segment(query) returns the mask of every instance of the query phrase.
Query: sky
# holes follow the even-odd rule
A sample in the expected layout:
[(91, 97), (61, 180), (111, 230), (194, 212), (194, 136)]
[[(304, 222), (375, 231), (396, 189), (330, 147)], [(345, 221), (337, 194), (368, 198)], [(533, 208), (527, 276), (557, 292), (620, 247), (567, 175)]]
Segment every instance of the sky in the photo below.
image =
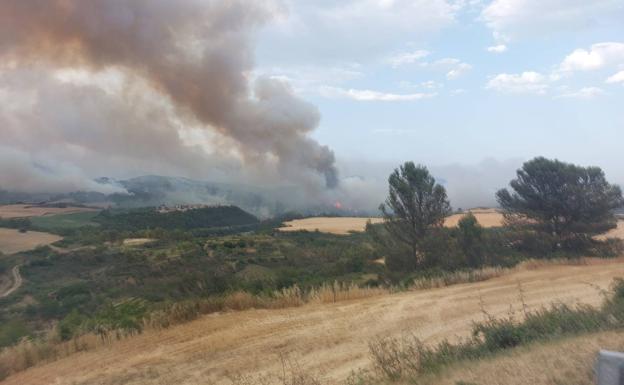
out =
[(228, 0), (134, 0), (71, 0), (41, 3), (5, 0), (0, 5), (0, 189), (19, 191), (118, 191), (118, 187), (97, 185), (92, 179), (103, 176), (119, 178), (153, 174), (271, 186), (283, 184), (300, 186), (307, 193), (299, 199), (324, 202), (343, 201), (345, 207), (374, 209), (387, 191), (387, 175), (404, 160), (424, 164), (446, 186), (454, 206), (494, 205), (494, 191), (506, 185), (523, 162), (539, 155), (579, 164), (601, 166), (611, 181), (624, 185), (622, 142), (624, 134), (624, 0)]
[(257, 72), (288, 80), (299, 95), (319, 107), (323, 117), (314, 137), (333, 148), (339, 158), (396, 162), (407, 160), (434, 165), (457, 163), (476, 164), (488, 158), (500, 160), (527, 159), (539, 155), (585, 164), (600, 165), (624, 183), (624, 174), (621, 170), (624, 130), (624, 0), (509, 0), (477, 1), (417, 0), (303, 1), (291, 0), (282, 16), (262, 30), (257, 37)]

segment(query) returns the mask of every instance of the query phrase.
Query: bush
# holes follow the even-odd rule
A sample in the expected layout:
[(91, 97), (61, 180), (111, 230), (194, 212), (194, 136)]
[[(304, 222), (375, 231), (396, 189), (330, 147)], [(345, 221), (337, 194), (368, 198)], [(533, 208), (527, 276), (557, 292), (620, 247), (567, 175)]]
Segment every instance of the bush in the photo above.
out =
[(82, 315), (75, 309), (63, 319), (59, 322), (58, 327), (58, 333), (61, 340), (66, 341), (79, 334), (80, 328), (86, 320), (86, 317)]
[(22, 321), (14, 319), (6, 322), (3, 321), (0, 325), (0, 347), (10, 346), (16, 343), (24, 337), (29, 335), (30, 331)]

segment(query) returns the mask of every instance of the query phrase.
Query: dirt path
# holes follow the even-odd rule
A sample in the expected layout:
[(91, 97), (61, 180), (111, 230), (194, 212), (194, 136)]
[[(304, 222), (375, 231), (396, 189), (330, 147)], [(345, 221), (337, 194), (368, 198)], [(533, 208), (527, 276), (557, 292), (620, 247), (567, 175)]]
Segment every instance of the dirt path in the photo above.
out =
[(210, 315), (195, 321), (159, 332), (147, 332), (140, 336), (119, 342), (110, 347), (76, 355), (20, 373), (6, 379), (5, 384), (155, 384), (232, 384), (227, 378), (240, 373), (255, 375), (268, 372), (276, 373), (282, 370), (278, 354), (285, 354), (297, 361), (302, 368), (320, 373), (325, 380), (341, 380), (353, 371), (369, 365), (368, 342), (376, 337), (414, 333), (428, 343), (447, 338), (452, 339), (469, 334), (472, 322), (483, 320), (482, 305), (492, 315), (504, 315), (512, 308), (519, 312), (521, 308), (520, 285), (527, 305), (534, 308), (555, 302), (599, 304), (602, 298), (598, 288), (607, 289), (614, 277), (624, 277), (624, 260), (595, 260), (587, 265), (552, 265), (531, 269), (527, 268), (484, 282), (451, 286), (446, 288), (400, 293), (333, 304), (311, 304), (303, 307), (277, 310), (256, 310)]
[(12, 270), (13, 280), (13, 284), (8, 290), (1, 294), (0, 293), (0, 298), (3, 298), (8, 296), (17, 290), (21, 286), (23, 281), (21, 276), (19, 270), (20, 265), (15, 265)]

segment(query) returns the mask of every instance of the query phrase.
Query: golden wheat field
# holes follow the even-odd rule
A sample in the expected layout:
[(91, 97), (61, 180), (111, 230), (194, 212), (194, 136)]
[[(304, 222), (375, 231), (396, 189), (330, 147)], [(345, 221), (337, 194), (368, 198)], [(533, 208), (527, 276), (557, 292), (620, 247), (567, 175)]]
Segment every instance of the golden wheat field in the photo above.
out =
[[(285, 222), (283, 227), (278, 230), (283, 231), (317, 231), (321, 232), (341, 235), (345, 235), (351, 232), (360, 232), (365, 230), (366, 223), (370, 220), (373, 223), (382, 223), (382, 218), (373, 217), (369, 218), (363, 217), (311, 217), (309, 218), (299, 219)], [(493, 227), (502, 226), (503, 222), (503, 217), (501, 213), (495, 209), (476, 209), (470, 211), (474, 214), (480, 224), (485, 227)], [(450, 227), (457, 226), (458, 222), (465, 214), (455, 214), (448, 217), (445, 222), (445, 226)]]
[(387, 294), (328, 304), (316, 303), (286, 309), (252, 310), (208, 315), (189, 323), (158, 331), (153, 330), (88, 352), (79, 353), (8, 377), (4, 384), (172, 384), (231, 384), (230, 378), (240, 374), (255, 376), (265, 373), (278, 373), (281, 369), (280, 355), (289, 357), (300, 365), (303, 370), (318, 373), (323, 380), (330, 383), (345, 379), (352, 371), (369, 366), (368, 343), (373, 338), (414, 333), (428, 343), (468, 335), (472, 322), (484, 319), (483, 308), (493, 315), (507, 314), (511, 308), (518, 312), (522, 309), (521, 295), (528, 307), (534, 308), (555, 302), (597, 304), (602, 300), (601, 290), (608, 288), (613, 278), (624, 276), (624, 260), (600, 260), (588, 259), (582, 264), (524, 264), (510, 273), (478, 283), (462, 284), (442, 288)]
[(97, 211), (96, 209), (83, 207), (47, 207), (19, 204), (15, 204), (13, 205), (0, 205), (0, 218), (6, 219), (17, 218), (21, 218), (62, 214), (90, 211)]
[(52, 234), (34, 231), (30, 231), (22, 233), (14, 229), (0, 228), (0, 252), (7, 254), (12, 254), (33, 249), (41, 245), (47, 245), (58, 241), (62, 239), (62, 237)]
[(291, 221), (285, 222), (283, 227), (278, 230), (283, 231), (315, 231), (343, 235), (349, 234), (351, 232), (360, 232), (365, 230), (366, 223), (370, 220), (373, 223), (378, 223), (382, 222), (382, 218), (352, 217), (308, 217), (310, 218), (299, 219)]
[[(504, 222), (504, 218), (501, 212), (495, 209), (473, 209), (469, 210), (476, 218), (480, 225), (487, 228), (494, 227), (498, 227), (503, 226)], [(460, 214), (455, 214), (448, 217), (445, 221), (445, 227), (453, 227), (457, 226), (459, 222), (467, 213), (462, 213)]]

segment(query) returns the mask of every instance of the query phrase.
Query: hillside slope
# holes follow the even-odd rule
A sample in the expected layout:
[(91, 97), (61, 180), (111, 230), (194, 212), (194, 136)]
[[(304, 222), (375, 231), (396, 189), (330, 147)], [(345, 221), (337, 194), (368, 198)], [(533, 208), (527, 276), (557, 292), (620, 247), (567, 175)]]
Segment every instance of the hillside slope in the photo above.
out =
[(602, 298), (599, 288), (606, 289), (614, 277), (624, 276), (624, 260), (590, 260), (588, 265), (549, 265), (531, 268), (524, 266), (513, 273), (484, 282), (458, 285), (445, 288), (401, 293), (327, 305), (311, 304), (303, 307), (278, 310), (256, 310), (210, 315), (189, 323), (158, 332), (154, 331), (116, 343), (110, 347), (76, 355), (11, 376), (2, 384), (171, 384), (231, 383), (227, 377), (239, 374), (256, 374), (281, 371), (279, 354), (284, 354), (296, 361), (305, 369), (320, 373), (325, 380), (345, 379), (351, 371), (368, 366), (368, 341), (376, 337), (413, 332), (429, 343), (468, 334), (473, 321), (483, 319), (482, 307), (492, 314), (506, 314), (511, 306), (520, 311), (520, 284), (526, 304), (535, 307), (558, 301), (598, 304)]

